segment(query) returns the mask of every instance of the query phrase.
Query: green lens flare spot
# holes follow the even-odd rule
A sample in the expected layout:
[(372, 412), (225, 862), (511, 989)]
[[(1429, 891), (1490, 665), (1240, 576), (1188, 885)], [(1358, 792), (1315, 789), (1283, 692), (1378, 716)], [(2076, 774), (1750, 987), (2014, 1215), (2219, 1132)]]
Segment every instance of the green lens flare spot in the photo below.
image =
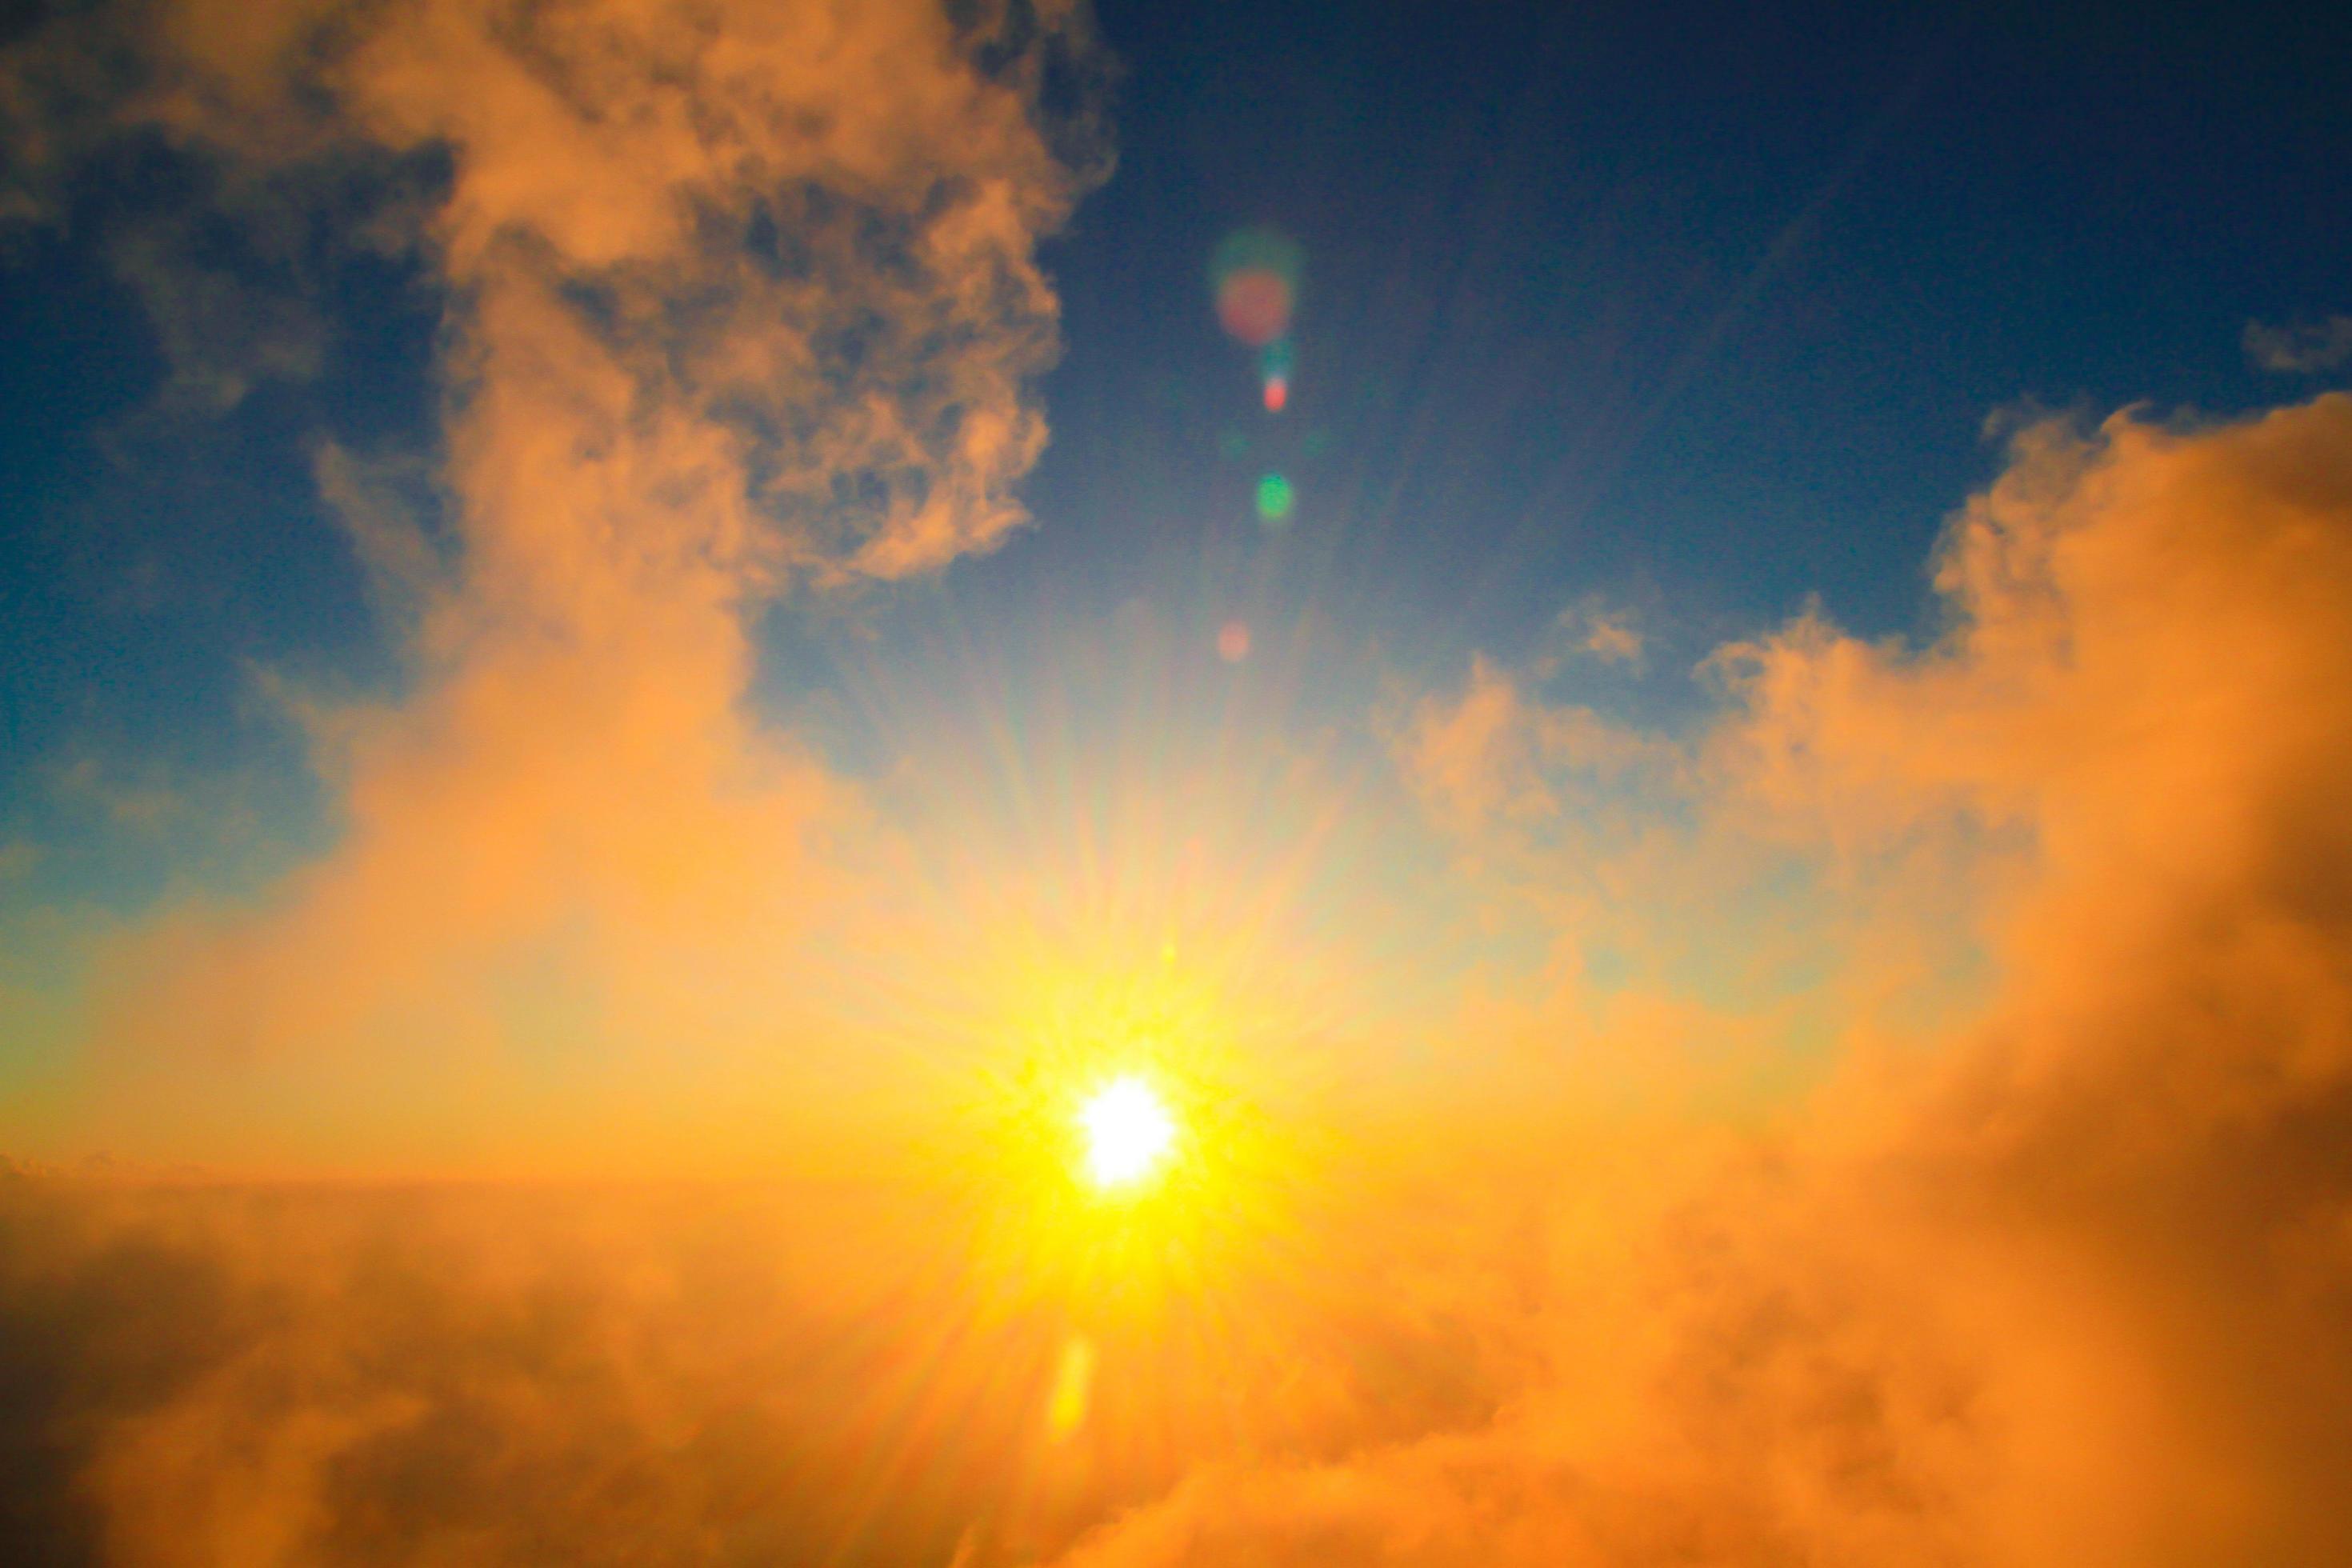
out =
[(1255, 496), (1256, 510), (1262, 521), (1275, 522), (1286, 519), (1292, 510), (1294, 498), (1290, 482), (1279, 473), (1267, 473), (1257, 483)]

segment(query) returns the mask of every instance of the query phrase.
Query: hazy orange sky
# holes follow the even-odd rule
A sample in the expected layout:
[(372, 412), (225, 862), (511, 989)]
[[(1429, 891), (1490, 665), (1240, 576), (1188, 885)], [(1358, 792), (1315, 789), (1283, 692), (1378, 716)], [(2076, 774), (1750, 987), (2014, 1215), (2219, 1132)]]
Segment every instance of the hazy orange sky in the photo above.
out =
[[(152, 0), (44, 10), (0, 33), (9, 518), (0, 701), (0, 1556), (33, 1563), (2280, 1564), (2352, 1559), (2352, 334), (2340, 292), (2341, 65), (2305, 24), (1918, 18), (1485, 13), (1444, 37), (1408, 9), (1275, 6), (1257, 18), (919, 0)], [(1141, 1096), (1166, 1154), (1106, 1184), (1087, 1104), (1108, 1085)]]

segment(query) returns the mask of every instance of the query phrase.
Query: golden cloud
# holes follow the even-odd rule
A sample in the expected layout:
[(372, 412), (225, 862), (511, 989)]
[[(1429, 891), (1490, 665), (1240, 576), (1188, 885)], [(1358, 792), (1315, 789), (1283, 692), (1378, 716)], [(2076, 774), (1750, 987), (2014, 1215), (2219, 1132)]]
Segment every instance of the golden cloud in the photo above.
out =
[[(160, 132), (236, 202), (218, 216), (298, 211), (349, 245), (405, 247), (445, 300), (446, 424), (435, 482), (448, 524), (441, 539), (365, 480), (416, 460), (324, 451), (318, 468), (400, 637), (407, 677), (396, 696), (369, 702), (291, 694), (340, 818), (340, 844), (244, 908), (179, 907), (127, 936), (105, 960), (97, 1060), (113, 1064), (344, 1055), (483, 1061), (518, 1031), (499, 976), (558, 954), (625, 1048), (715, 1032), (772, 1044), (800, 988), (782, 955), (838, 879), (824, 844), (859, 818), (852, 797), (799, 742), (747, 712), (751, 616), (782, 595), (922, 574), (999, 544), (1026, 520), (1012, 491), (1045, 439), (1029, 384), (1055, 355), (1056, 303), (1034, 255), (1093, 173), (1084, 107), (1049, 121), (1036, 89), (1047, 59), (1086, 66), (1084, 16), (1066, 7), (950, 12), (932, 4), (509, 4), (422, 0), (386, 6), (174, 0), (64, 18), (16, 51), (2, 99), (42, 140), (53, 178), (110, 134)], [(219, 388), (285, 368), (287, 333), (197, 325), (181, 359)], [(155, 299), (194, 300), (212, 285), (154, 247), (140, 253)], [(268, 315), (242, 296), (210, 317)], [(383, 193), (353, 216), (351, 189)]]

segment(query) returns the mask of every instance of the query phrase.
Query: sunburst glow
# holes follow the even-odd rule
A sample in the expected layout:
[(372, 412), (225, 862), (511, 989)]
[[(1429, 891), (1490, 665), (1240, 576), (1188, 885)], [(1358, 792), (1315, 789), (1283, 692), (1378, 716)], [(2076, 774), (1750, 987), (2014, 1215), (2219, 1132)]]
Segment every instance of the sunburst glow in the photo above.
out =
[(1955, 1568), (2352, 1563), (2352, 272), (2346, 268), (2352, 1), (2136, 8), (2123, 70), (2096, 8), (2053, 0), (2025, 27), (1937, 5), (1156, 5), (1138, 0), (16, 0), (0, 37), (0, 1564), (795, 1563), (856, 1568), (1938, 1563)]
[(1109, 1190), (1136, 1186), (1156, 1172), (1171, 1153), (1178, 1134), (1175, 1121), (1157, 1093), (1141, 1078), (1128, 1074), (1113, 1080), (1093, 1094), (1079, 1110), (1077, 1121), (1085, 1140), (1085, 1167), (1087, 1177), (1096, 1187)]

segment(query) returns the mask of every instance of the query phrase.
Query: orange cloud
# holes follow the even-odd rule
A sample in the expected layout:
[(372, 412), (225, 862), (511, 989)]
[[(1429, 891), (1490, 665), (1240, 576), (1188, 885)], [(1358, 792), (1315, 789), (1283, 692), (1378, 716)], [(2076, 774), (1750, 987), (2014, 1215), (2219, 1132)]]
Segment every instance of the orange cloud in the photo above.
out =
[[(1690, 741), (1628, 732), (1484, 658), (1390, 737), (1404, 784), (1543, 956), (1527, 973), (1445, 974), (1464, 998), (1437, 1041), (1345, 1037), (1320, 1169), (1234, 1210), (1257, 1228), (1216, 1286), (1129, 1315), (990, 1270), (987, 1181), (914, 1157), (781, 1190), (143, 1188), (8, 1174), (0, 1190), (0, 1384), (21, 1415), (0, 1438), (0, 1519), (47, 1555), (137, 1563), (936, 1559), (1079, 1563), (2207, 1564), (2352, 1559), (2352, 397), (2209, 427), (2037, 426), (1954, 524), (1937, 562), (1949, 630), (1927, 647), (1858, 640), (1811, 616), (1716, 656), (1727, 707)], [(344, 457), (319, 462), (402, 638), (406, 686), (374, 703), (290, 694), (341, 813), (338, 844), (246, 905), (169, 910), (110, 954), (95, 1047), (121, 1115), (162, 1150), (216, 1079), (293, 1102), (323, 1164), (358, 1142), (458, 1167), (521, 1148), (534, 1043), (609, 1064), (572, 1136), (602, 1170), (697, 1058), (855, 1068), (809, 1043), (808, 923), (862, 892), (863, 805), (800, 744), (747, 714), (751, 613), (784, 594), (917, 574), (1003, 540), (1043, 428), (1024, 388), (1052, 350), (1053, 303), (1031, 253), (1079, 183), (1041, 128), (1024, 63), (982, 68), (975, 38), (928, 6), (578, 3), (513, 10), (422, 0), (376, 8), (186, 4), (137, 13), (137, 79), (106, 110), (291, 187), (330, 167), (446, 160), (436, 196), (382, 223), (429, 260), (448, 298), (447, 542), (427, 539)], [(712, 1076), (767, 1142), (797, 1148), (850, 1113), (733, 1069)], [(1875, 1009), (1935, 942), (1981, 949), (1987, 976), (1940, 1011)], [(52, 108), (86, 88), (61, 49), (4, 96)], [(1093, 1413), (1056, 1439), (1053, 1389), (1083, 1342)], [(1823, 1057), (1810, 1092), (1739, 1094), (1802, 1043)], [(1118, 804), (1187, 882), (1159, 800)], [(1755, 979), (1794, 950), (1813, 973), (1793, 997)], [(1632, 952), (1613, 990), (1591, 959), (1612, 931)], [(1243, 921), (1203, 893), (1194, 925)]]
[[(446, 542), (393, 505), (349, 455), (328, 449), (319, 468), (407, 655), (404, 690), (383, 701), (289, 696), (340, 809), (341, 843), (245, 909), (180, 908), (123, 940), (107, 960), (98, 1059), (136, 1079), (143, 1063), (358, 1055), (478, 1064), (530, 1043), (533, 1028), (501, 999), (501, 975), (551, 958), (624, 1053), (675, 1038), (773, 1042), (795, 1016), (790, 948), (843, 873), (822, 845), (857, 817), (848, 793), (789, 735), (764, 730), (743, 707), (755, 660), (747, 623), (779, 595), (924, 574), (998, 544), (1026, 520), (1012, 491), (1045, 438), (1028, 385), (1055, 353), (1055, 303), (1033, 255), (1088, 177), (1061, 154), (1032, 90), (1041, 58), (1087, 47), (1076, 16), (955, 20), (935, 5), (577, 4), (513, 9), (441, 0), (374, 7), (183, 2), (60, 23), (18, 58), (8, 100), (47, 108), (61, 158), (110, 125), (161, 128), (230, 190), (268, 189), (278, 211), (315, 188), (374, 176), (391, 194), (360, 243), (403, 243), (424, 260), (446, 300)], [(118, 78), (94, 107), (58, 86), (88, 80), (99, 61)], [(205, 373), (224, 387), (248, 373), (226, 363)]]
[[(1740, 704), (1708, 742), (1725, 805), (1878, 851), (1966, 820), (2023, 828), (2032, 871), (1990, 911), (2000, 982), (1957, 1037), (1900, 1059), (1874, 1051), (1745, 1154), (1655, 1172), (1564, 1164), (1542, 1208), (1540, 1309), (1525, 1342), (1540, 1366), (1489, 1419), (1304, 1464), (1209, 1466), (1156, 1507), (1101, 1530), (1070, 1562), (1759, 1563), (2125, 1563), (2330, 1561), (2352, 1549), (2341, 1509), (2352, 1351), (2339, 1319), (2352, 1290), (2352, 1169), (2334, 1154), (2352, 1134), (2352, 399), (2331, 397), (2237, 425), (2182, 433), (2117, 417), (2090, 437), (2046, 426), (2021, 437), (2012, 469), (1955, 522), (1939, 574), (1954, 629), (1927, 650), (1858, 643), (1813, 620), (1725, 655)], [(1513, 704), (1482, 670), (1460, 717), (1430, 731), (1483, 758)], [(1463, 1276), (1455, 1310), (1503, 1322), (1506, 1299)], [(1566, 1102), (1549, 1123), (1571, 1148), (1591, 1120)]]
[(1481, 656), (1474, 658), (1468, 687), (1456, 700), (1427, 700), (1419, 704), (1395, 748), (1408, 784), (1431, 810), (1456, 826), (1471, 827), (1497, 819), (1530, 820), (1554, 816), (1560, 809), (1559, 792), (1574, 777), (1606, 785), (1656, 769), (1671, 773), (1678, 761), (1670, 746), (1612, 723), (1588, 708), (1555, 706), (1529, 699), (1518, 679)]
[(1579, 650), (1604, 663), (1639, 665), (1643, 660), (1647, 640), (1637, 617), (1628, 609), (1609, 607), (1597, 602), (1587, 602), (1563, 613), (1559, 623), (1574, 639)]
[[(1313, 1180), (1279, 1194), (1236, 1266), (1135, 1324), (984, 1268), (988, 1184), (858, 1184), (780, 1193), (130, 1191), (39, 1181), (8, 1187), (0, 1300), (38, 1405), (7, 1472), (46, 1541), (101, 1537), (121, 1562), (362, 1562), (425, 1551), (487, 1564), (628, 1551), (685, 1560), (812, 1551), (1106, 1564), (1201, 1562), (2184, 1563), (2331, 1561), (2344, 1554), (2352, 1205), (2352, 851), (2336, 806), (2351, 778), (2352, 400), (2336, 397), (2218, 427), (2030, 431), (2006, 476), (1956, 520), (1941, 560), (1951, 629), (1927, 648), (1858, 642), (1811, 618), (1722, 655), (1732, 706), (1674, 765), (1684, 806), (1835, 862), (1982, 851), (2006, 870), (1970, 888), (1995, 976), (1967, 1016), (1915, 1035), (1848, 1020), (1842, 1067), (1818, 1092), (1729, 1115), (1705, 1090), (1710, 1040), (1770, 1041), (1761, 1014), (1708, 1012), (1650, 977), (1612, 1001), (1547, 973), (1538, 993), (1471, 1005), (1425, 1067), (1365, 1048)], [(1400, 762), (1470, 757), (1434, 798), (1495, 757), (1566, 801), (1586, 755), (1542, 742), (1544, 705), (1485, 664), (1401, 741)], [(1074, 1333), (1092, 1346), (1090, 1410), (1073, 1436), (1049, 1417)], [(400, 802), (434, 795), (430, 768), (395, 751), (363, 770)], [(627, 887), (656, 873), (619, 844), (579, 873)], [(1486, 849), (1525, 851), (1538, 878), (1565, 864), (1520, 822)], [(526, 837), (534, 877), (568, 862)], [(188, 1302), (161, 1323), (140, 1302)]]

